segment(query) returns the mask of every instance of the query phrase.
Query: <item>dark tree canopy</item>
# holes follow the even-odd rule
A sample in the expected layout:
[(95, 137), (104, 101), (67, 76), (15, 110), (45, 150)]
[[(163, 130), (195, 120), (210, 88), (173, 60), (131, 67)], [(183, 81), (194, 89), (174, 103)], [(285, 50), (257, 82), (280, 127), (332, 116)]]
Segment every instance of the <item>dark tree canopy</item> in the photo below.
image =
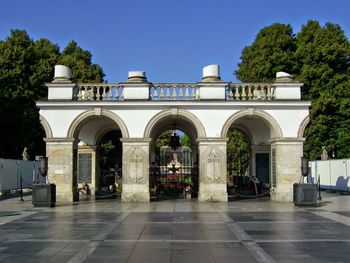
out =
[(45, 149), (43, 141), (44, 133), (39, 121), (39, 110), (36, 108), (35, 101), (47, 98), (47, 89), (44, 83), (53, 81), (53, 73), (54, 65), (60, 63), (72, 68), (77, 81), (96, 82), (94, 81), (102, 82), (104, 74), (100, 66), (91, 63), (91, 53), (79, 47), (76, 42), (73, 41), (67, 45), (61, 55), (59, 46), (44, 38), (35, 41), (29, 37), (26, 31), (22, 30), (11, 30), (10, 36), (0, 42), (0, 118), (1, 122), (0, 137), (0, 158), (12, 158), (21, 159), (24, 147), (27, 147), (31, 158), (35, 156), (44, 154)]
[(322, 146), (325, 146), (330, 153), (336, 147), (338, 158), (350, 158), (350, 125), (349, 121), (350, 109), (350, 42), (339, 25), (327, 23), (322, 27), (318, 21), (310, 20), (302, 27), (300, 32), (294, 35), (290, 25), (276, 24), (266, 27), (260, 31), (252, 45), (243, 49), (241, 59), (236, 74), (239, 79), (246, 82), (266, 81), (270, 82), (274, 80), (277, 71), (283, 71), (293, 74), (297, 80), (303, 83), (302, 94), (304, 99), (313, 101), (310, 111), (311, 120), (305, 133), (306, 139), (304, 150), (306, 156), (313, 159), (319, 158), (322, 152)]

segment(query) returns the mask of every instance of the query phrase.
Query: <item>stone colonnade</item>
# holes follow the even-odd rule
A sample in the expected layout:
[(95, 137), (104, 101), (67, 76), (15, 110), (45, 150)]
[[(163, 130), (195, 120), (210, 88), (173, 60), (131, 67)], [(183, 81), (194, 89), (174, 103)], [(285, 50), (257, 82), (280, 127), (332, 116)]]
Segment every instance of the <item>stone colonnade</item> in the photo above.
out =
[[(122, 201), (135, 202), (150, 202), (149, 186), (150, 150), (153, 142), (161, 132), (172, 127), (175, 121), (179, 122), (178, 128), (189, 134), (198, 147), (199, 163), (199, 201), (227, 201), (227, 133), (230, 128), (237, 128), (247, 132), (252, 144), (252, 166), (255, 162), (255, 153), (262, 152), (269, 154), (271, 197), (275, 200), (292, 200), (292, 185), (300, 180), (300, 158), (303, 153), (303, 133), (308, 122), (309, 102), (301, 101), (300, 88), (303, 84), (294, 81), (291, 75), (281, 72), (277, 73), (275, 84), (228, 83), (221, 80), (219, 66), (211, 65), (204, 68), (202, 80), (196, 83), (189, 83), (184, 86), (177, 83), (153, 84), (147, 80), (145, 72), (129, 72), (129, 79), (125, 82), (114, 84), (81, 84), (71, 83), (71, 70), (64, 66), (58, 65), (55, 71), (55, 77), (52, 83), (47, 83), (48, 91), (48, 100), (39, 102), (41, 122), (45, 130), (48, 162), (48, 179), (57, 185), (57, 202), (71, 202), (77, 199), (77, 156), (81, 153), (91, 154), (92, 164), (92, 189), (97, 187), (96, 145), (97, 137), (109, 130), (116, 129), (121, 131), (123, 152), (122, 161), (123, 184)], [(173, 91), (178, 86), (181, 92), (186, 89), (196, 93), (190, 96), (170, 96), (168, 92)], [(153, 94), (158, 90), (168, 93), (159, 98)]]

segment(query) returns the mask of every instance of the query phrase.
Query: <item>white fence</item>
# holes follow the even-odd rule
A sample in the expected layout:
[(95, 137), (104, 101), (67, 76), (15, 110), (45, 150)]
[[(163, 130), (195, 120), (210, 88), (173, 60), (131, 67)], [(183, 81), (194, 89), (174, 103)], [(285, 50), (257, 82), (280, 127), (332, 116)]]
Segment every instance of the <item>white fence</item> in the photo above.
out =
[(350, 191), (350, 159), (343, 159), (339, 160), (313, 161), (310, 162), (311, 168), (311, 176), (314, 183), (317, 183), (319, 179), (320, 183), (322, 189), (338, 191)]
[(38, 163), (31, 161), (20, 160), (0, 159), (0, 191), (9, 190), (16, 190), (21, 188), (21, 178), (22, 180), (22, 188), (32, 188), (33, 182), (38, 178), (42, 181), (44, 180), (38, 176)]

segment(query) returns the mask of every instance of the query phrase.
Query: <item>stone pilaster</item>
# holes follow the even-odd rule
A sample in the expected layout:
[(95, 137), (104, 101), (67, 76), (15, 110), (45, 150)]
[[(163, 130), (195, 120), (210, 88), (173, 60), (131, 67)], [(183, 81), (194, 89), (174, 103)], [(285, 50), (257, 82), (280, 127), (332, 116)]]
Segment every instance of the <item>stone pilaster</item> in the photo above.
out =
[(137, 138), (133, 138), (125, 139), (121, 139), (123, 146), (123, 176), (122, 195), (121, 197), (123, 202), (150, 202), (149, 183), (149, 151), (150, 143), (151, 139)]
[(63, 202), (73, 202), (74, 193), (76, 192), (76, 175), (74, 176), (75, 165), (74, 158), (74, 139), (66, 138), (52, 138), (50, 139), (45, 139), (46, 143), (46, 151), (48, 159), (48, 182), (56, 184), (56, 200), (58, 203)]
[[(94, 196), (96, 190), (99, 185), (99, 184), (96, 179), (96, 169), (97, 171), (96, 162), (96, 146), (92, 145), (78, 145), (78, 163), (79, 161), (79, 154), (91, 154), (91, 181), (87, 182), (91, 191), (91, 196)], [(83, 182), (79, 182), (78, 180), (78, 186), (79, 188), (83, 186)], [(78, 174), (79, 172), (79, 164), (78, 166)]]
[(278, 201), (293, 201), (293, 184), (299, 182), (301, 177), (301, 158), (303, 155), (303, 140), (277, 140), (271, 142), (271, 181), (272, 185), (271, 199)]
[(199, 156), (200, 160), (199, 167), (199, 190), (198, 201), (219, 201), (226, 202), (228, 201), (227, 188), (227, 170), (226, 151), (227, 139), (215, 138), (207, 138), (203, 139), (198, 139)]

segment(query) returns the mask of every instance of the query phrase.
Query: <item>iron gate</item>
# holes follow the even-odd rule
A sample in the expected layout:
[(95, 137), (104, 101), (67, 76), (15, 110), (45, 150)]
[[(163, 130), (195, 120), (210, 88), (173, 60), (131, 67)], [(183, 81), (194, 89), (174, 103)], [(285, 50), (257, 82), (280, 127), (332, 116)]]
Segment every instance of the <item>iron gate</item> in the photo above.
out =
[(193, 160), (192, 149), (186, 146), (180, 147), (175, 150), (168, 146), (162, 146), (159, 152), (155, 152), (155, 162), (151, 164), (150, 179), (151, 194), (156, 195), (172, 195), (176, 196), (180, 194), (191, 193), (192, 196), (197, 196), (198, 190), (198, 171), (196, 163)]

